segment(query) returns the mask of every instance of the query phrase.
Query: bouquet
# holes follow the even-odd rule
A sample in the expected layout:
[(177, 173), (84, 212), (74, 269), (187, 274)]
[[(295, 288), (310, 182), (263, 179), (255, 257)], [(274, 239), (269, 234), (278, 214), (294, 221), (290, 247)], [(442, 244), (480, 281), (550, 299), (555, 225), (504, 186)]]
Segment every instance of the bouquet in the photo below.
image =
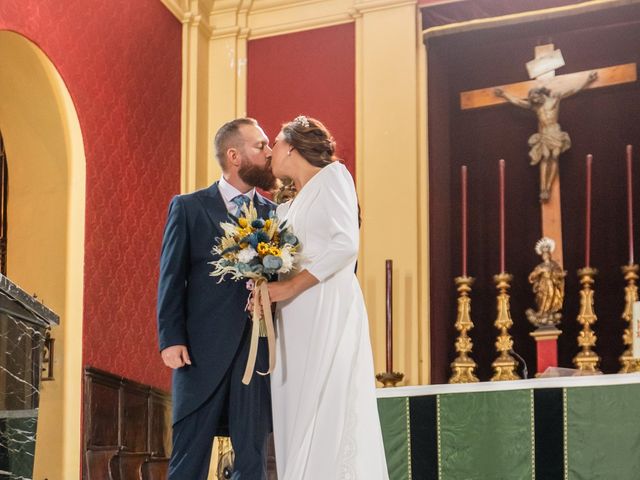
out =
[(269, 370), (258, 374), (266, 375), (272, 372), (275, 365), (275, 335), (271, 310), (271, 303), (266, 284), (272, 275), (290, 272), (294, 268), (298, 252), (299, 241), (286, 225), (286, 221), (281, 223), (272, 213), (267, 220), (259, 217), (253, 203), (242, 207), (242, 214), (238, 217), (228, 214), (230, 221), (220, 224), (225, 236), (217, 239), (211, 253), (219, 258), (209, 263), (214, 266), (210, 276), (219, 277), (218, 282), (222, 282), (228, 275), (234, 281), (248, 279), (247, 287), (251, 292), (248, 307), (253, 300), (251, 342), (248, 361), (242, 381), (246, 386), (250, 383), (256, 360), (259, 336), (267, 337), (269, 352)]

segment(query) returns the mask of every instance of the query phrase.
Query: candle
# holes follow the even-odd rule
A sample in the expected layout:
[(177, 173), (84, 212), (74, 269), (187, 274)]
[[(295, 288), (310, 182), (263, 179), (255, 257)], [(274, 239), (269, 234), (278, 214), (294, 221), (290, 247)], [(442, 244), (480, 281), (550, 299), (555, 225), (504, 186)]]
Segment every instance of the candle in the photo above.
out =
[(591, 178), (592, 162), (593, 156), (589, 153), (586, 158), (586, 215), (585, 238), (585, 267), (590, 267), (590, 241), (591, 219)]
[(500, 240), (500, 272), (503, 273), (506, 271), (505, 266), (505, 212), (504, 208), (505, 186), (505, 163), (504, 159), (500, 159), (499, 164), (499, 189), (500, 203), (499, 208)]
[(628, 228), (629, 250), (629, 265), (634, 265), (633, 226), (633, 201), (632, 178), (632, 145), (627, 145), (626, 150), (627, 181), (627, 192)]
[(392, 260), (387, 259), (385, 263), (386, 265), (386, 368), (387, 372), (393, 372), (393, 343), (392, 334), (393, 334), (392, 323)]
[(462, 276), (467, 277), (467, 165), (461, 167), (461, 188), (462, 230)]

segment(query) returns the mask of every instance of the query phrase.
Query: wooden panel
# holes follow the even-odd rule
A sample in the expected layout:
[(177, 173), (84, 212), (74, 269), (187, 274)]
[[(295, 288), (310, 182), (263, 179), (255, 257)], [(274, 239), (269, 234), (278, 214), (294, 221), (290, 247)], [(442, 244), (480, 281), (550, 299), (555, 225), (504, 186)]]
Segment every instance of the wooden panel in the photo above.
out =
[[(83, 480), (141, 480), (143, 465), (149, 479), (165, 478), (171, 447), (171, 401), (168, 393), (89, 367), (85, 368), (84, 442), (85, 446)], [(153, 457), (152, 464), (144, 465)]]
[(112, 457), (110, 463), (110, 469), (112, 480), (142, 480), (141, 471), (142, 465), (149, 457), (146, 453), (140, 453), (120, 452)]
[[(506, 103), (505, 99), (498, 97), (494, 94), (495, 88), (499, 88), (519, 98), (526, 98), (530, 89), (542, 85), (546, 86), (552, 90), (557, 89), (567, 89), (569, 84), (575, 84), (592, 70), (558, 76), (548, 82), (543, 83), (533, 80), (467, 91), (460, 93), (460, 106), (461, 110), (484, 107)], [(620, 84), (633, 82), (637, 81), (637, 72), (636, 63), (629, 63), (610, 67), (595, 69), (598, 73), (598, 79), (586, 88), (598, 88)]]
[(166, 396), (152, 389), (149, 399), (149, 443), (148, 450), (153, 455), (159, 457), (169, 457), (171, 453), (171, 403)]
[(166, 459), (148, 458), (143, 464), (141, 470), (142, 476), (142, 480), (166, 480), (168, 473), (168, 467), (169, 461)]
[(143, 452), (148, 451), (147, 446), (148, 424), (149, 415), (148, 406), (149, 388), (142, 388), (136, 385), (124, 382), (120, 391), (121, 407), (121, 435), (120, 444), (125, 450), (133, 452)]
[(86, 480), (111, 480), (112, 478), (110, 471), (110, 460), (118, 451), (110, 449), (108, 450), (87, 450), (85, 454), (85, 466), (83, 474), (83, 478)]
[(85, 417), (86, 427), (85, 444), (89, 447), (116, 447), (119, 443), (118, 435), (119, 383), (114, 382), (107, 378), (103, 378), (87, 377), (85, 387), (87, 395), (85, 395)]

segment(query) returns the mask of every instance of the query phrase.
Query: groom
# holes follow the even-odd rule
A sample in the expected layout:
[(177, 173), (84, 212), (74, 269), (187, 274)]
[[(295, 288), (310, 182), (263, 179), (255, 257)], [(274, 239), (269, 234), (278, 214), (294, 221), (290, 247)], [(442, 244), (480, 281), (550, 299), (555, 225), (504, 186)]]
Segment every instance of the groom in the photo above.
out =
[[(212, 257), (211, 250), (217, 237), (224, 236), (219, 223), (226, 221), (228, 213), (238, 214), (242, 205), (252, 200), (260, 217), (267, 217), (275, 205), (255, 191), (256, 186), (266, 190), (274, 187), (275, 179), (268, 165), (271, 152), (266, 135), (254, 119), (240, 118), (227, 123), (220, 128), (215, 137), (216, 156), (223, 172), (220, 180), (206, 189), (174, 197), (171, 201), (163, 238), (158, 291), (158, 327), (161, 356), (165, 365), (173, 369), (172, 395), (173, 401), (173, 449), (169, 467), (169, 480), (207, 480), (214, 436), (230, 436), (235, 453), (234, 480), (262, 480), (266, 478), (266, 440), (272, 428), (269, 377), (254, 375), (248, 387), (241, 383), (250, 344), (250, 322), (245, 308), (249, 294), (243, 282), (226, 281), (221, 283), (210, 275)], [(265, 372), (268, 368), (266, 342), (258, 351), (256, 370)]]

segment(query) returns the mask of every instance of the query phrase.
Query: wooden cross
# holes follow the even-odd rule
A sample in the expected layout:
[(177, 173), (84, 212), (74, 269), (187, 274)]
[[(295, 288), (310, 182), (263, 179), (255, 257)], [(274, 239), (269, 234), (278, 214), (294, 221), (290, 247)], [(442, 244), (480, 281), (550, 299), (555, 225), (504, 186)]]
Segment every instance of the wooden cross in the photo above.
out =
[[(473, 109), (506, 103), (507, 100), (496, 95), (496, 88), (515, 97), (526, 98), (531, 89), (543, 86), (556, 91), (566, 91), (584, 79), (593, 71), (597, 72), (597, 79), (584, 88), (597, 88), (632, 82), (637, 80), (637, 69), (635, 63), (624, 64), (569, 74), (555, 76), (555, 69), (564, 65), (560, 51), (554, 49), (554, 44), (549, 44), (535, 47), (535, 59), (526, 65), (533, 80), (467, 91), (460, 93), (460, 106), (462, 110)], [(556, 241), (556, 249), (554, 253), (554, 258), (562, 267), (563, 261), (560, 191), (560, 179), (558, 174), (552, 186), (550, 200), (541, 204), (542, 228), (543, 235)]]

